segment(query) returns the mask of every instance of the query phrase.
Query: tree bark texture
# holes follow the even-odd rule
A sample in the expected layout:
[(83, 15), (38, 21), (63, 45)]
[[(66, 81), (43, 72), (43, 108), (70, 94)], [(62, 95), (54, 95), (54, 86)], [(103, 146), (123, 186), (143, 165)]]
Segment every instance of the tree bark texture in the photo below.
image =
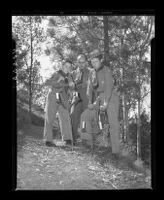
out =
[(103, 16), (103, 22), (104, 36), (104, 62), (107, 67), (108, 65), (110, 69), (109, 54), (109, 42), (108, 29), (109, 31), (108, 22), (108, 16)]

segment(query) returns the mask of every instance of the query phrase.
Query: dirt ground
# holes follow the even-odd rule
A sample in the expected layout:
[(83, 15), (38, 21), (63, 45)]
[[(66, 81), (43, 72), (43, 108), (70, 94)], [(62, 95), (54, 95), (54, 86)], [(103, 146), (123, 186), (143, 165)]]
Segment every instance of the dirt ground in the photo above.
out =
[(69, 146), (61, 146), (59, 140), (56, 140), (58, 147), (45, 147), (42, 137), (43, 133), (43, 127), (31, 126), (23, 133), (19, 132), (17, 138), (17, 190), (105, 190), (128, 189), (151, 188), (151, 181), (150, 170), (146, 169), (142, 170), (134, 169), (131, 165), (130, 159), (125, 158), (121, 158), (117, 160), (113, 158), (109, 149), (102, 148), (95, 151), (92, 156), (90, 149), (79, 145), (75, 146), (73, 152)]

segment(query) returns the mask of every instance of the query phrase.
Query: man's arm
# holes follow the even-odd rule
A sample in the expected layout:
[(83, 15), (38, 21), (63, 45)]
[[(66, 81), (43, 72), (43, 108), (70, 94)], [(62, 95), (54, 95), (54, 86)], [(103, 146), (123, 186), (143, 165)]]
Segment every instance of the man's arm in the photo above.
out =
[(56, 73), (52, 75), (50, 79), (46, 80), (45, 85), (46, 86), (52, 86), (56, 88), (60, 88), (64, 85), (63, 84), (64, 77), (61, 76), (57, 73)]
[(69, 74), (68, 77), (68, 84), (70, 89), (74, 89), (75, 88), (75, 84), (73, 74)]
[(88, 80), (86, 95), (87, 95), (89, 100), (89, 104), (92, 104), (92, 98), (93, 94), (92, 96), (93, 92), (93, 85), (91, 79)]
[(81, 81), (81, 72), (78, 68), (77, 70), (75, 70), (72, 74), (73, 79), (76, 84), (80, 83)]

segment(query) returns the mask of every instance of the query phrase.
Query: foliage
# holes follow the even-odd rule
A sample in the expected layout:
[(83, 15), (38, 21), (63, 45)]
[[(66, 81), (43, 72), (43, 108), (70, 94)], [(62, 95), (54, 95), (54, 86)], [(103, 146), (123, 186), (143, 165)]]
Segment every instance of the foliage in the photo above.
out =
[[(17, 39), (17, 62), (18, 60), (17, 67), (18, 69), (24, 67), (29, 68), (30, 63), (31, 43), (31, 38), (33, 41), (33, 48), (32, 46), (35, 55), (39, 55), (41, 49), (40, 44), (44, 39), (42, 31), (43, 31), (41, 27), (40, 26), (40, 22), (41, 18), (40, 17), (30, 16), (17, 16), (15, 21), (12, 22), (12, 33)], [(23, 62), (22, 63), (22, 65), (20, 65), (19, 61)]]
[[(50, 26), (48, 30), (49, 36), (55, 42), (52, 48), (52, 52), (58, 55), (61, 61), (69, 57), (70, 57), (76, 66), (76, 58), (79, 53), (85, 53), (89, 58), (89, 52), (98, 47), (103, 52), (105, 61), (109, 61), (108, 65), (112, 70), (121, 99), (120, 104), (120, 115), (119, 117), (122, 121), (124, 135), (128, 136), (128, 120), (130, 111), (137, 111), (139, 119), (139, 114), (143, 109), (143, 103), (145, 98), (151, 92), (147, 89), (150, 87), (150, 63), (147, 59), (146, 54), (150, 54), (150, 43), (151, 39), (154, 35), (154, 18), (151, 16), (106, 16), (108, 17), (100, 16), (68, 16), (56, 17), (50, 17)], [(140, 105), (140, 107), (136, 106)]]
[[(150, 41), (154, 35), (154, 16), (107, 16), (106, 18), (107, 26), (104, 25), (104, 16), (49, 16), (49, 25), (47, 31), (47, 41), (53, 44), (45, 50), (46, 54), (54, 61), (60, 63), (68, 58), (76, 65), (76, 61), (77, 57), (80, 53), (84, 53), (89, 59), (89, 53), (96, 48), (100, 48), (104, 55), (104, 60), (108, 60), (106, 57), (109, 57), (109, 61), (106, 65), (110, 66), (120, 94), (120, 114), (119, 116), (120, 122), (124, 125), (125, 121), (128, 128), (129, 112), (137, 110), (138, 115), (138, 119), (140, 118), (139, 113), (143, 110), (144, 100), (150, 92), (148, 89), (150, 86), (150, 77), (151, 71), (150, 62), (145, 55), (150, 55)], [(17, 64), (17, 77), (20, 83), (23, 83), (26, 88), (28, 88), (29, 71), (29, 63), (26, 61), (30, 60), (30, 28), (28, 31), (29, 23), (28, 17), (20, 17), (17, 24), (13, 25), (13, 31), (17, 36), (18, 43)], [(41, 80), (38, 73), (40, 65), (36, 58), (34, 58), (34, 62), (32, 74), (34, 75), (33, 88), (33, 103), (38, 103), (43, 109), (47, 90), (47, 89), (38, 84)], [(32, 27), (32, 32), (36, 37), (33, 41), (34, 54), (39, 52), (39, 47), (36, 46), (42, 42), (42, 38), (38, 20), (42, 18), (33, 17), (32, 20), (36, 21)], [(137, 126), (130, 124), (130, 134), (135, 137)], [(144, 131), (142, 127), (142, 121), (141, 124), (141, 138)], [(106, 38), (104, 33), (105, 28), (108, 28)], [(58, 66), (54, 64), (54, 69), (58, 69)], [(136, 109), (140, 103), (141, 108)], [(145, 139), (145, 145), (147, 140)], [(148, 138), (147, 134), (145, 137)]]
[[(140, 117), (141, 123), (140, 128), (141, 126), (141, 157), (145, 163), (150, 165), (151, 149), (151, 121), (149, 121), (149, 119), (147, 115), (144, 110), (141, 115)], [(132, 145), (136, 146), (137, 144), (137, 124), (134, 118), (132, 118), (130, 123), (129, 126), (130, 137), (132, 141)]]
[(43, 29), (41, 26), (41, 24), (43, 17), (39, 16), (17, 16), (14, 18), (16, 19), (12, 21), (12, 33), (16, 39), (17, 44), (16, 55), (16, 70), (15, 68), (16, 73), (17, 89), (21, 87), (20, 86), (28, 91), (28, 99), (30, 100), (29, 105), (30, 106), (31, 99), (34, 100), (33, 97), (36, 98), (37, 95), (36, 95), (39, 90), (41, 90), (42, 79), (39, 73), (40, 69), (40, 63), (37, 59), (37, 58), (41, 53), (41, 45), (46, 38), (44, 34)]
[[(150, 65), (147, 61), (145, 57), (145, 53), (148, 53), (150, 41), (153, 36), (152, 30), (153, 22), (153, 18), (148, 16), (108, 16), (108, 23), (109, 32), (108, 30), (109, 40), (109, 51), (110, 65), (117, 83), (120, 93), (126, 95), (128, 107), (127, 108), (129, 111), (132, 107), (136, 107), (136, 103), (139, 98), (143, 100), (145, 98), (147, 91), (143, 90), (142, 86), (145, 82), (150, 83)], [(103, 16), (64, 16), (58, 17), (50, 17), (49, 24), (48, 33), (54, 44), (51, 49), (50, 49), (55, 58), (59, 57), (59, 60), (63, 60), (69, 57), (75, 64), (78, 53), (85, 53), (88, 57), (90, 52), (95, 48), (99, 48), (104, 52), (105, 39), (103, 33)], [(139, 92), (141, 88), (143, 92), (142, 97), (140, 97)], [(142, 54), (142, 60), (139, 60), (139, 55)], [(139, 74), (141, 80), (139, 84), (138, 80)]]
[(22, 107), (18, 102), (17, 104), (17, 133), (19, 130), (23, 130), (25, 126), (29, 125), (30, 122), (28, 110), (24, 109), (22, 109)]
[(40, 90), (38, 91), (37, 92), (34, 96), (33, 101), (33, 103), (37, 105), (42, 109), (46, 108), (45, 107), (46, 99), (49, 89), (48, 87), (44, 86), (40, 87)]
[(28, 106), (27, 95), (28, 97), (28, 92), (22, 89), (18, 91), (17, 98), (17, 131), (25, 129), (23, 128), (27, 126), (28, 126), (30, 122), (35, 125), (38, 126), (44, 126), (43, 109), (39, 108), (37, 105), (33, 105), (33, 107), (34, 107), (31, 115), (31, 119), (30, 121), (29, 114), (28, 109), (29, 111), (27, 104)]

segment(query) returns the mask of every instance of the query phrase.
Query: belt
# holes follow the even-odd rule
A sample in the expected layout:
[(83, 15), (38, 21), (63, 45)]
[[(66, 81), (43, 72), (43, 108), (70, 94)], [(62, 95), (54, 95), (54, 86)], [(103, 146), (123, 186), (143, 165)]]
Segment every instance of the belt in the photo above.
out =
[(97, 91), (97, 96), (102, 93), (104, 93), (104, 91)]

